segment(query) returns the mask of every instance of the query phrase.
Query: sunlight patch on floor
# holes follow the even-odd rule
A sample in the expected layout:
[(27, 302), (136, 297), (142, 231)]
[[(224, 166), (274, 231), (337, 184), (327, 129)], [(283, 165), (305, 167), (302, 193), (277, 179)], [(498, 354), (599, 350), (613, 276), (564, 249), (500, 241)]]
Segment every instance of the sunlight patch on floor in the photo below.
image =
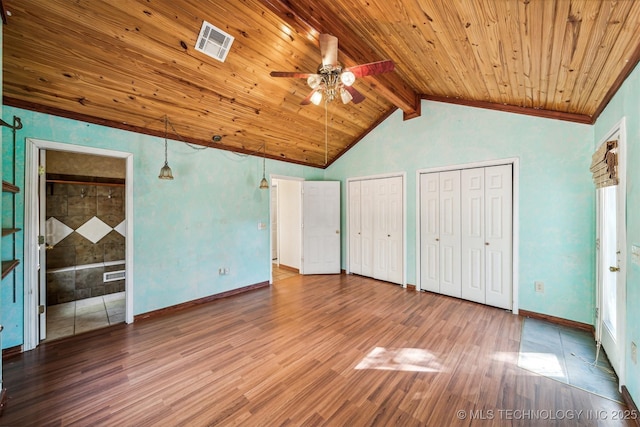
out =
[(354, 368), (357, 370), (363, 370), (367, 369), (420, 372), (439, 372), (441, 369), (441, 365), (435, 356), (426, 350), (414, 348), (409, 348), (389, 349), (382, 347), (376, 347)]
[(559, 359), (555, 354), (546, 353), (524, 352), (520, 354), (520, 366), (526, 369), (540, 374), (541, 375), (567, 382), (567, 379)]

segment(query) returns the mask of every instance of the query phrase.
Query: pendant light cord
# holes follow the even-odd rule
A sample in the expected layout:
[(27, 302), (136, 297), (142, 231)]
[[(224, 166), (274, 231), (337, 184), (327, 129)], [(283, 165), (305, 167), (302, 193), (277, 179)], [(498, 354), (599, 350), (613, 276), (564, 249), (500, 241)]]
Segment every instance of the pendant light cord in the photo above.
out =
[(165, 166), (168, 165), (168, 160), (167, 141), (167, 137), (168, 127), (167, 129), (168, 123), (168, 118), (165, 114)]

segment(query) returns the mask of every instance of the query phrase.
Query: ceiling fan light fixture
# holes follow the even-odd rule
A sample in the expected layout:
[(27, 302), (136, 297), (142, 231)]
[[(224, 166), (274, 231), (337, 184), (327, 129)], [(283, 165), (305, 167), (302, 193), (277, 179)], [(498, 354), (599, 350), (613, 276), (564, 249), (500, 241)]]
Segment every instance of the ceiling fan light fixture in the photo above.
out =
[(345, 86), (350, 86), (355, 82), (356, 78), (353, 72), (346, 70), (347, 71), (343, 71), (340, 75), (340, 78), (342, 82)]
[(316, 89), (322, 82), (322, 78), (320, 75), (316, 74), (311, 74), (307, 79), (307, 83), (312, 89)]
[(318, 90), (311, 96), (310, 101), (315, 105), (319, 105), (322, 100), (322, 92)]
[(343, 103), (344, 104), (348, 104), (353, 98), (352, 96), (346, 89), (342, 88), (340, 90), (340, 94), (341, 100)]

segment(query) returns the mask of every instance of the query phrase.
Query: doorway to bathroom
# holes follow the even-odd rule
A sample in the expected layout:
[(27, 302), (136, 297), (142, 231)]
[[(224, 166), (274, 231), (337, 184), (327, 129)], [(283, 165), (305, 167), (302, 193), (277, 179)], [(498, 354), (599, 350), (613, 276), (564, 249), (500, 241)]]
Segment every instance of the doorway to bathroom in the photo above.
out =
[(41, 339), (52, 340), (124, 322), (125, 318), (125, 224), (124, 195), (126, 172), (125, 159), (42, 149), (40, 163), (45, 165), (45, 191), (40, 196), (40, 210), (44, 212), (45, 245), (46, 323)]
[(132, 271), (133, 267), (132, 243), (133, 231), (132, 191), (133, 187), (133, 155), (129, 153), (27, 138), (25, 170), (25, 330), (24, 351), (33, 349), (41, 342), (81, 333), (113, 324), (133, 321)]

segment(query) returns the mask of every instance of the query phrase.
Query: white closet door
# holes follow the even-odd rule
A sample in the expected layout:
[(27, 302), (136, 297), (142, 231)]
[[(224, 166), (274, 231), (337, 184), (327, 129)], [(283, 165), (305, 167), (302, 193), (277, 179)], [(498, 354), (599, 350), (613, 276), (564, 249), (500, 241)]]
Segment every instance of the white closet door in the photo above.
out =
[(402, 284), (403, 278), (403, 178), (401, 177), (386, 178), (388, 189), (387, 201), (386, 204), (388, 208), (387, 225), (388, 251), (388, 263), (387, 276), (386, 280), (393, 283)]
[(497, 307), (511, 309), (512, 303), (512, 165), (503, 165), (501, 166), (489, 167), (485, 169), (485, 209), (486, 213), (485, 230), (486, 244), (485, 248), (486, 266), (486, 304)]
[(485, 184), (485, 168), (461, 170), (461, 238), (462, 292), (462, 298), (485, 304)]
[(360, 181), (353, 181), (349, 183), (348, 191), (349, 189), (349, 247), (349, 272), (355, 274), (362, 274), (362, 245), (361, 222), (361, 185)]
[(374, 242), (374, 229), (373, 214), (374, 208), (373, 185), (371, 180), (360, 181), (361, 213), (361, 243), (362, 241), (361, 251), (362, 257), (361, 274), (368, 277), (374, 277), (374, 272), (373, 262), (374, 258), (373, 254)]
[(373, 236), (374, 240), (373, 251), (373, 277), (380, 280), (387, 280), (389, 265), (389, 248), (388, 229), (389, 207), (388, 203), (389, 193), (389, 182), (385, 179), (377, 179), (371, 181), (373, 188), (373, 199), (374, 203), (373, 222)]
[(440, 174), (440, 246), (439, 257), (440, 293), (461, 298), (461, 245), (460, 222), (460, 170), (439, 173)]
[(429, 174), (421, 174), (420, 179), (420, 201), (421, 205), (420, 210), (421, 215), (420, 222), (420, 251), (421, 255), (420, 284), (420, 289), (440, 293), (439, 276), (439, 173), (431, 173)]

